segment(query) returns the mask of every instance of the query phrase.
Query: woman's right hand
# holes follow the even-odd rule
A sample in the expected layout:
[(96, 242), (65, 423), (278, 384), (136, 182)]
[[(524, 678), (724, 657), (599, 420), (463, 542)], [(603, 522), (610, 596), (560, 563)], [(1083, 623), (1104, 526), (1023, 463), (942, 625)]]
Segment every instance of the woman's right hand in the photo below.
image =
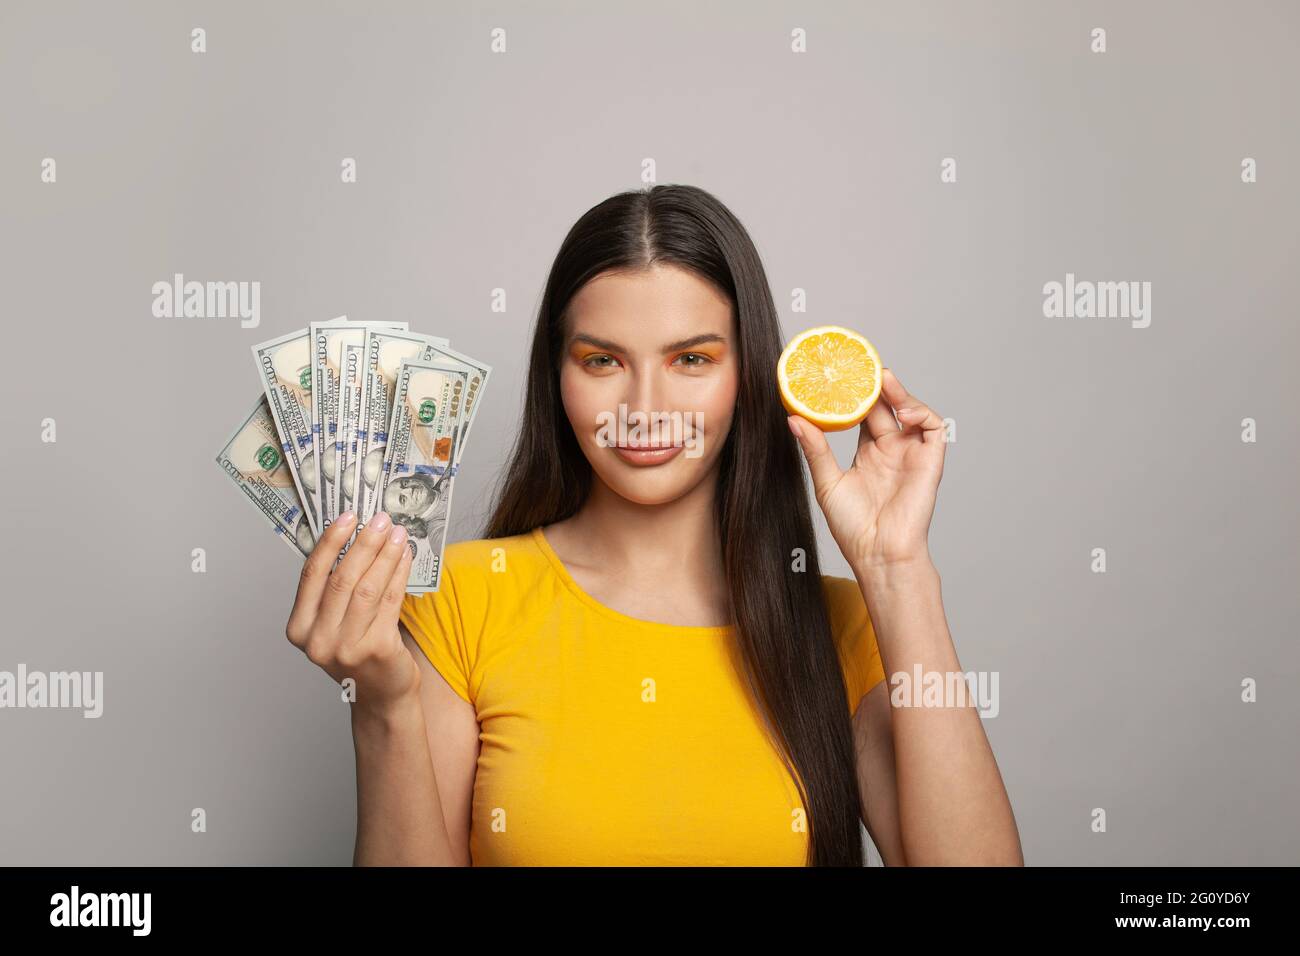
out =
[(286, 627), (286, 637), (335, 680), (355, 679), (355, 703), (379, 711), (419, 690), (418, 666), (404, 644), (397, 625), (412, 560), (404, 526), (393, 525), (388, 514), (379, 511), (360, 533), (338, 566), (334, 568), (339, 552), (352, 534), (356, 514), (345, 512), (323, 533), (304, 564), (296, 599)]

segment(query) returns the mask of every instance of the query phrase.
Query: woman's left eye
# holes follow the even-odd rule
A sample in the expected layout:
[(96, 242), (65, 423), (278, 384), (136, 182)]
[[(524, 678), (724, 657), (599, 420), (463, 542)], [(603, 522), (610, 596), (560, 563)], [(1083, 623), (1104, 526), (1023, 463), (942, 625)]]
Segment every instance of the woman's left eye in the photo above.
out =
[(691, 362), (683, 363), (693, 367), (697, 367), (703, 364), (707, 364), (709, 360), (708, 357), (698, 353), (685, 353), (679, 357), (679, 359), (694, 358), (700, 360), (697, 362)]

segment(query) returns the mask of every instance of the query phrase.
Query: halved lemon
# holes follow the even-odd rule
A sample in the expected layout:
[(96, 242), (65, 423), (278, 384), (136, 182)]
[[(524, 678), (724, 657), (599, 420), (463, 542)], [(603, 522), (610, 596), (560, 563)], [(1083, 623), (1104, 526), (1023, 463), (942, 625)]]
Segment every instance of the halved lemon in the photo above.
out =
[(879, 397), (881, 389), (881, 360), (875, 347), (860, 333), (838, 326), (818, 326), (798, 333), (784, 349), (777, 364), (777, 379), (782, 402), (789, 413), (799, 415), (825, 431), (845, 430), (859, 424), (866, 416)]

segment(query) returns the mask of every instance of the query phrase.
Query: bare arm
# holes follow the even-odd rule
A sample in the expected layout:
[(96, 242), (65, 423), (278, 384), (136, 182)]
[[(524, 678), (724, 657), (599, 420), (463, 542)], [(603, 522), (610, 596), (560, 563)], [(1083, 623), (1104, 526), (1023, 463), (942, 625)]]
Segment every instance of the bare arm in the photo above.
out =
[[(909, 393), (890, 368), (880, 368), (880, 391), (860, 427), (857, 449), (850, 469), (840, 469), (822, 430), (799, 415), (787, 419), (808, 461), (816, 498), (832, 534), (853, 570), (872, 621), (886, 675), (937, 674), (944, 678), (961, 673), (942, 604), (939, 575), (929, 556), (928, 535), (945, 456), (947, 426), (940, 416)], [(1007, 794), (980, 718), (969, 700), (938, 706), (891, 706), (888, 681), (863, 696), (856, 721), (859, 785), (868, 826), (886, 861), (920, 865), (1023, 865), (1022, 849)]]
[[(456, 865), (468, 862), (467, 837), (444, 817), (440, 780), (445, 774), (452, 811), (466, 813), (456, 794), (464, 789), (470, 733), (464, 708), (473, 717), (473, 707), (454, 695), (414, 645), (400, 633), (399, 613), (412, 560), (404, 530), (380, 512), (359, 535), (343, 559), (334, 565), (355, 524), (355, 515), (346, 511), (320, 538), (305, 563), (286, 631), (289, 641), (338, 682), (355, 681), (352, 715), (358, 784), (358, 831), (353, 863), (360, 865)], [(473, 747), (477, 749), (477, 723), (473, 723)]]
[(885, 865), (898, 866), (907, 864), (902, 843), (888, 681), (880, 681), (862, 699), (853, 717), (857, 778), (863, 812), (863, 822)]
[[(869, 829), (887, 863), (904, 862), (910, 865), (1023, 865), (1022, 849), (1009, 800), (979, 714), (971, 701), (934, 706), (892, 707), (887, 679), (867, 694), (859, 711), (864, 723), (867, 765), (859, 758), (859, 775), (874, 776), (862, 799), (870, 818)], [(960, 674), (961, 670), (942, 607), (939, 575), (931, 564), (856, 573), (870, 609), (885, 672), (911, 675), (918, 666), (923, 674)], [(876, 840), (879, 829), (885, 845)]]
[(429, 749), (422, 705), (418, 694), (394, 703), (388, 711), (378, 712), (353, 704), (352, 722), (356, 755), (358, 823), (353, 865), (463, 865), (459, 852), (453, 848), (442, 814), (436, 776)]
[(473, 706), (458, 696), (429, 662), (404, 627), (399, 623), (406, 649), (417, 663), (421, 678), (416, 695), (382, 717), (353, 707), (353, 727), (357, 758), (358, 824), (354, 864), (470, 866), (469, 841), (472, 797), (479, 746), (479, 726)]
[(469, 866), (469, 822), (478, 757), (478, 718), (471, 704), (457, 696), (402, 625), (398, 624), (402, 639), (420, 671), (420, 686), (414, 697), (405, 698), (388, 713), (378, 715), (352, 707), (352, 737), (356, 746), (356, 850), (353, 863), (358, 866)]

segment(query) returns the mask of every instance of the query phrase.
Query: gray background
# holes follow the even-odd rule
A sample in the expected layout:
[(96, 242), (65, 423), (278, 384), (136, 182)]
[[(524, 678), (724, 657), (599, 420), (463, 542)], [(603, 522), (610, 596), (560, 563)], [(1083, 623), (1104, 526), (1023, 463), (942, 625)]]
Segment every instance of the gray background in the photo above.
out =
[[(356, 801), (348, 710), (332, 681), (283, 639), (299, 566), (211, 461), (258, 391), (248, 346), (323, 318), (404, 319), (495, 366), (456, 500), (455, 539), (476, 536), (517, 419), (527, 341), (549, 264), (566, 229), (592, 204), (639, 183), (641, 159), (654, 157), (659, 179), (709, 188), (748, 226), (764, 259), (786, 333), (828, 322), (864, 330), (911, 391), (957, 422), (931, 538), (962, 667), (1000, 673), (1000, 715), (986, 721), (1031, 864), (1285, 864), (1300, 858), (1297, 679), (1297, 192), (1300, 179), (1298, 12), (1294, 3), (923, 3), (391, 4), (4, 3), (0, 10), (0, 260), (8, 318), (0, 420), (10, 450), (0, 483), (10, 516), (0, 569), (5, 613), (0, 669), (104, 671), (105, 716), (92, 721), (71, 710), (0, 710), (0, 861), (12, 864), (350, 863)], [(241, 330), (237, 319), (154, 319), (151, 286), (177, 272), (191, 279), (262, 282), (262, 326)], [(1070, 270), (1081, 279), (1151, 281), (1153, 321), (1043, 318), (1041, 287)], [(827, 571), (849, 573), (821, 525)], [(359, 183), (339, 183), (342, 157), (358, 159)], [(1092, 27), (1108, 29), (1108, 53), (1088, 52)], [(943, 157), (958, 159), (958, 183), (939, 183)], [(1240, 182), (1242, 157), (1259, 161), (1259, 183)], [(208, 53), (190, 53), (191, 27), (207, 29)], [(507, 30), (508, 53), (489, 53), (490, 29)], [(1109, 572), (1090, 572), (1091, 548), (1107, 548)], [(792, 28), (808, 30), (808, 53), (790, 53)], [(191, 808), (207, 810), (208, 833), (190, 833)], [(39, 181), (45, 156), (58, 160), (58, 184)], [(1259, 680), (1259, 702), (1240, 702), (1244, 677)], [(58, 443), (39, 441), (43, 418), (58, 420)], [(808, 290), (808, 313), (791, 312), (791, 289)], [(1258, 420), (1258, 443), (1239, 440), (1245, 416)], [(207, 549), (207, 573), (190, 572), (192, 548)], [(1107, 833), (1090, 832), (1092, 808), (1107, 809)], [(494, 288), (508, 293), (504, 315), (489, 309)], [(853, 437), (834, 439), (845, 462)]]

